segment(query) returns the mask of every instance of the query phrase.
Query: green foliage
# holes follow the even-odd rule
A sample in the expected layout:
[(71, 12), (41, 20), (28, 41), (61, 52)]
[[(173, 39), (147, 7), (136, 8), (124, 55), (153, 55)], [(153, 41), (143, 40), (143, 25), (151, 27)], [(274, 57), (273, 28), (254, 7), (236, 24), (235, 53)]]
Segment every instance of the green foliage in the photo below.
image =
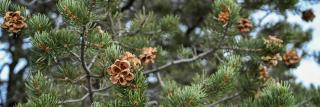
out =
[(248, 102), (245, 102), (245, 106), (251, 107), (255, 106), (264, 107), (294, 107), (295, 105), (295, 99), (288, 83), (283, 82), (279, 83), (276, 82), (271, 80), (271, 81), (268, 82), (266, 87), (263, 89), (261, 93), (259, 93), (258, 97), (252, 101), (248, 100)]
[(234, 90), (237, 86), (238, 82), (239, 71), (241, 67), (240, 58), (239, 56), (231, 56), (228, 62), (222, 64), (218, 67), (218, 71), (211, 75), (206, 79), (204, 80), (203, 85), (204, 83), (204, 88), (208, 94), (211, 99), (215, 99), (224, 96), (224, 94)]
[(0, 3), (0, 15), (2, 16), (6, 15), (5, 14), (9, 9), (9, 5), (10, 7), (11, 1), (9, 0), (1, 0)]
[(173, 81), (169, 81), (169, 82), (165, 84), (164, 91), (165, 96), (167, 96), (168, 97), (164, 98), (162, 103), (164, 107), (171, 107), (175, 106), (182, 107), (188, 106), (189, 107), (196, 107), (200, 106), (203, 102), (203, 98), (207, 95), (204, 92), (204, 91), (201, 84), (196, 85), (196, 84), (190, 86), (186, 86), (182, 88), (178, 87), (176, 83)]
[(91, 107), (104, 107), (102, 103), (97, 102), (93, 102), (95, 103), (92, 103)]
[[(134, 72), (135, 78), (131, 83), (130, 81), (129, 85), (123, 86), (117, 85), (116, 84), (115, 89), (118, 93), (117, 94), (119, 97), (115, 100), (120, 100), (120, 102), (121, 106), (136, 107), (142, 107), (146, 106), (146, 102), (147, 100), (145, 96), (145, 91), (147, 87), (147, 86), (145, 82), (146, 79), (142, 71), (142, 69), (135, 69)], [(116, 102), (113, 104), (117, 104)]]
[(167, 32), (174, 33), (179, 31), (179, 28), (178, 27), (180, 18), (178, 16), (168, 15), (166, 17), (165, 15), (162, 19), (161, 17), (160, 24), (160, 26), (162, 31)]
[(78, 25), (84, 25), (90, 21), (90, 19), (91, 15), (87, 4), (87, 0), (59, 0), (58, 7), (59, 12), (61, 12), (66, 20), (70, 23)]
[(290, 89), (290, 86), (286, 83), (277, 83), (272, 82), (268, 83), (266, 88), (263, 89), (260, 97), (259, 98), (258, 102), (257, 102), (259, 106), (265, 107), (276, 106), (285, 106), (289, 107), (294, 106), (295, 102), (294, 95), (293, 97), (292, 93)]
[(152, 12), (147, 14), (146, 13), (142, 13), (136, 14), (132, 21), (132, 26), (130, 27), (130, 31), (133, 32), (137, 32), (137, 34), (142, 33), (142, 34), (145, 33), (156, 31), (158, 28), (155, 15)]
[(58, 101), (58, 100), (55, 96), (48, 94), (44, 94), (39, 97), (32, 100), (29, 100), (27, 103), (23, 104), (19, 104), (15, 107), (57, 107)]
[[(220, 32), (224, 32), (225, 28), (228, 27), (233, 28), (236, 24), (237, 23), (240, 16), (239, 14), (241, 9), (240, 8), (237, 3), (233, 0), (215, 0), (213, 4), (212, 5), (212, 12), (207, 19), (205, 24), (207, 25), (208, 29), (211, 29)], [(218, 17), (219, 13), (223, 11), (224, 9), (228, 9), (230, 13), (230, 18), (227, 24), (224, 24), (218, 21)]]
[(51, 84), (50, 80), (45, 77), (41, 72), (37, 72), (32, 75), (31, 74), (26, 84), (27, 89), (27, 93), (30, 98), (37, 98), (44, 94), (49, 94), (51, 87), (50, 89), (51, 85)]
[[(266, 47), (261, 36), (265, 36), (272, 32), (279, 35), (283, 39), (289, 39), (284, 45), (299, 39), (295, 34), (302, 35), (303, 41), (310, 39), (298, 26), (291, 29), (283, 29), (280, 33), (272, 30), (283, 28), (293, 27), (286, 24), (280, 25), (274, 29), (260, 31), (258, 37), (251, 38), (244, 34), (240, 36), (236, 26), (239, 18), (244, 16), (239, 5), (233, 0), (216, 0), (211, 4), (204, 1), (184, 1), (183, 6), (172, 6), (177, 8), (174, 13), (156, 13), (160, 11), (164, 12), (172, 10), (170, 0), (157, 0), (134, 3), (128, 13), (120, 12), (120, 7), (124, 2), (117, 0), (59, 0), (57, 6), (58, 10), (63, 16), (67, 24), (61, 28), (53, 30), (53, 25), (45, 14), (33, 14), (26, 19), (29, 27), (25, 30), (30, 36), (33, 45), (32, 49), (31, 60), (32, 71), (38, 71), (31, 73), (26, 85), (30, 99), (27, 103), (18, 105), (18, 107), (64, 106), (69, 107), (79, 106), (104, 107), (142, 107), (149, 106), (147, 101), (160, 101), (159, 106), (170, 107), (196, 107), (214, 103), (229, 94), (244, 92), (240, 99), (230, 99), (230, 102), (245, 102), (244, 107), (295, 106), (295, 99), (288, 84), (282, 83), (268, 82), (266, 87), (262, 87), (265, 81), (256, 80), (259, 74), (257, 66), (261, 64), (261, 56), (265, 54)], [(157, 58), (155, 64), (142, 66), (134, 69), (134, 79), (126, 85), (113, 84), (108, 80), (107, 68), (126, 51), (139, 55), (143, 47), (157, 47)], [(159, 69), (165, 78), (174, 78), (160, 85), (151, 83), (146, 79), (155, 75), (155, 73), (145, 75), (144, 71), (152, 69)], [(83, 100), (66, 104), (59, 104), (65, 100), (81, 98), (88, 93), (89, 76), (94, 96), (94, 101), (89, 103), (89, 96)], [(226, 9), (230, 11), (230, 19), (227, 24), (223, 24), (217, 20), (219, 13)], [(9, 10), (10, 0), (0, 1), (0, 12)], [(245, 91), (256, 91), (258, 87), (263, 90), (256, 99), (250, 99), (254, 96)], [(12, 5), (13, 10), (22, 10), (26, 16), (25, 8), (18, 5)], [(209, 49), (214, 51), (205, 55), (199, 56)], [(313, 97), (312, 102), (316, 104), (318, 97)], [(284, 1), (274, 1), (281, 4), (287, 3)], [(110, 89), (99, 90), (111, 85)], [(180, 66), (187, 62), (189, 66)], [(222, 101), (218, 106), (225, 106)], [(142, 10), (136, 10), (141, 5)], [(211, 5), (211, 11), (206, 7)], [(264, 51), (249, 51), (259, 49)], [(199, 72), (203, 74), (193, 76)], [(278, 52), (283, 50), (278, 50), (270, 49)], [(188, 79), (195, 78), (193, 82)], [(234, 106), (241, 106), (241, 103)], [(293, 0), (289, 4), (296, 2)], [(179, 13), (181, 11), (187, 13)]]
[(28, 31), (31, 36), (35, 36), (33, 34), (38, 31), (38, 32), (47, 31), (47, 32), (52, 29), (52, 24), (49, 18), (45, 15), (39, 14), (35, 14), (37, 15), (32, 15), (31, 17), (27, 19)]

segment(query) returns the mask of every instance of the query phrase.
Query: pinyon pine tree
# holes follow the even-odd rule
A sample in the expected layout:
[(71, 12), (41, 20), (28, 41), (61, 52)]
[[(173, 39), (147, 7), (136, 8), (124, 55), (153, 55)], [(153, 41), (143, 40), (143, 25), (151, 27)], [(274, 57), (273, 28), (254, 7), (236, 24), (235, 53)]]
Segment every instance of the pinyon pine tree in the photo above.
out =
[[(270, 12), (275, 12), (280, 15), (285, 15), (287, 11), (303, 12), (295, 9), (296, 0), (277, 0), (269, 2), (245, 0), (241, 3), (234, 0), (156, 0), (147, 1), (143, 0), (53, 0), (48, 8), (64, 17), (59, 20), (54, 20), (45, 7), (40, 9), (30, 8), (31, 3), (45, 3), (45, 0), (35, 0), (28, 5), (22, 5), (10, 0), (0, 0), (0, 12), (4, 19), (1, 27), (6, 34), (5, 36), (11, 44), (21, 46), (26, 38), (31, 41), (32, 48), (28, 57), (30, 68), (24, 83), (20, 84), (25, 91), (27, 98), (18, 103), (9, 101), (19, 92), (8, 91), (7, 103), (3, 106), (28, 107), (147, 107), (229, 107), (233, 106), (244, 107), (298, 107), (302, 106), (315, 107), (320, 107), (320, 88), (315, 87), (305, 88), (300, 84), (295, 83), (292, 74), (288, 73), (288, 69), (296, 67), (300, 62), (302, 55), (297, 52), (305, 41), (310, 40), (310, 31), (302, 31), (301, 27), (292, 25), (283, 21), (275, 24), (265, 25), (252, 21), (248, 15), (266, 6)], [(310, 22), (316, 17), (311, 9), (303, 13), (303, 19)], [(287, 44), (294, 44), (288, 49)], [(16, 90), (10, 86), (9, 90)], [(249, 32), (258, 32), (253, 35)], [(21, 49), (10, 49), (14, 51)], [(64, 23), (56, 23), (60, 21)]]

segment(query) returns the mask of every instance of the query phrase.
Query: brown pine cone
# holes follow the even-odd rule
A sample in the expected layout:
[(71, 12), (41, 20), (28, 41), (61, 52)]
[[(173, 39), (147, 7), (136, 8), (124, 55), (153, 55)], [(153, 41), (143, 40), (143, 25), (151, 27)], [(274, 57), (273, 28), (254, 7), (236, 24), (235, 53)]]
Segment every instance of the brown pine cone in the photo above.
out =
[(17, 12), (6, 12), (4, 19), (4, 22), (1, 27), (9, 32), (13, 32), (16, 33), (20, 31), (22, 29), (27, 27), (27, 25), (24, 21), (24, 17), (21, 16), (21, 12), (19, 11), (15, 11)]
[(125, 85), (130, 81), (134, 79), (134, 75), (131, 70), (131, 66), (129, 61), (125, 60), (116, 60), (114, 64), (112, 64), (109, 68), (108, 66), (107, 72), (110, 76), (110, 79), (113, 84), (118, 84)]
[(140, 59), (139, 59), (133, 54), (129, 52), (125, 52), (120, 58), (120, 60), (128, 60), (133, 66), (134, 67), (141, 65), (141, 63)]
[(222, 23), (223, 24), (229, 23), (228, 22), (230, 19), (230, 12), (228, 8), (226, 7), (222, 10), (224, 11), (221, 11), (218, 15), (218, 21)]
[(283, 60), (285, 63), (285, 64), (289, 66), (294, 65), (300, 62), (300, 58), (297, 53), (297, 51), (293, 50), (286, 52), (283, 56)]
[(243, 18), (242, 18), (238, 21), (237, 26), (237, 27), (241, 33), (246, 33), (250, 31), (253, 26), (251, 22), (250, 21), (250, 20)]
[(142, 54), (140, 55), (140, 59), (144, 64), (148, 64), (156, 62), (153, 60), (156, 58), (156, 54), (157, 52), (156, 48), (148, 47), (150, 48), (143, 48), (142, 50)]
[(279, 39), (275, 36), (273, 36), (269, 35), (268, 37), (263, 39), (264, 43), (267, 47), (268, 48), (269, 47), (276, 46), (280, 48), (283, 46), (283, 40)]
[(275, 55), (271, 55), (265, 56), (261, 58), (264, 62), (265, 63), (272, 66), (276, 66), (277, 65), (279, 60), (283, 60), (282, 59), (279, 53)]
[(267, 80), (269, 76), (268, 75), (268, 71), (266, 66), (262, 66), (262, 64), (259, 68), (259, 76), (260, 74), (259, 79), (263, 80)]
[(314, 10), (308, 9), (310, 10), (306, 10), (302, 12), (302, 19), (305, 21), (310, 22), (308, 21), (313, 21), (314, 17), (315, 19), (315, 15), (313, 11)]

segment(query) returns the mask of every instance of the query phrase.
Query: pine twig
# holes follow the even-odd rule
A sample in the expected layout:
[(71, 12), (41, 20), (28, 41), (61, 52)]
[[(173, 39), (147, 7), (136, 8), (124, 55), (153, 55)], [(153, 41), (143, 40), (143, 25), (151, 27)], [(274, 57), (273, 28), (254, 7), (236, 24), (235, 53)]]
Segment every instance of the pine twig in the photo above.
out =
[(207, 106), (208, 107), (214, 107), (219, 104), (228, 100), (230, 100), (240, 95), (240, 92), (236, 93), (230, 96), (225, 97)]
[(158, 72), (156, 73), (157, 77), (157, 78), (159, 82), (161, 87), (164, 87), (165, 86), (163, 80), (162, 80), (160, 72)]
[(220, 49), (224, 49), (237, 51), (241, 51), (254, 52), (259, 52), (263, 50), (261, 49), (252, 49), (246, 48), (232, 47), (223, 47)]
[(71, 51), (69, 51), (70, 53), (71, 54), (77, 58), (77, 60), (81, 61), (81, 59), (79, 55)]
[(95, 62), (98, 56), (99, 55), (95, 55), (88, 66), (88, 69), (92, 69), (91, 68)]
[(98, 92), (110, 89), (113, 85), (109, 85), (111, 86), (106, 86), (106, 87), (94, 90), (91, 91), (93, 92)]
[(87, 85), (89, 95), (90, 103), (93, 103), (93, 94), (91, 85), (91, 81), (90, 70), (87, 65), (85, 61), (85, 54), (86, 38), (86, 29), (84, 26), (83, 29), (81, 36), (81, 47), (80, 54), (81, 64), (86, 74), (87, 83), (88, 87)]
[(147, 70), (143, 73), (146, 74), (158, 72), (164, 69), (171, 67), (171, 66), (185, 63), (189, 63), (195, 61), (208, 55), (211, 53), (215, 52), (216, 50), (211, 49), (198, 55), (191, 58), (186, 59), (182, 59), (169, 62), (159, 67), (156, 67), (155, 69), (149, 70)]
[(61, 105), (62, 104), (71, 103), (80, 102), (86, 99), (90, 94), (91, 93), (86, 93), (82, 98), (78, 99), (67, 100), (57, 103)]

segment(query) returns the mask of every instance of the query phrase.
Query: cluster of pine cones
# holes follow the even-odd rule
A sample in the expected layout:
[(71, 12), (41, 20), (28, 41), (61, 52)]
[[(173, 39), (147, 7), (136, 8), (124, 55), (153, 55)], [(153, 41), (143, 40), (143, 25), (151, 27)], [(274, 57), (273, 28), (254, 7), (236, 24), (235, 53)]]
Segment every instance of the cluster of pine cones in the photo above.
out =
[(142, 53), (138, 59), (134, 54), (133, 54), (129, 52), (126, 52), (109, 67), (107, 69), (107, 74), (111, 77), (109, 78), (113, 84), (127, 85), (128, 83), (134, 79), (134, 68), (138, 68), (141, 64), (141, 61), (143, 64), (147, 64), (154, 63), (155, 61), (157, 51), (156, 48), (152, 48), (151, 47), (147, 48), (143, 48), (142, 50)]

